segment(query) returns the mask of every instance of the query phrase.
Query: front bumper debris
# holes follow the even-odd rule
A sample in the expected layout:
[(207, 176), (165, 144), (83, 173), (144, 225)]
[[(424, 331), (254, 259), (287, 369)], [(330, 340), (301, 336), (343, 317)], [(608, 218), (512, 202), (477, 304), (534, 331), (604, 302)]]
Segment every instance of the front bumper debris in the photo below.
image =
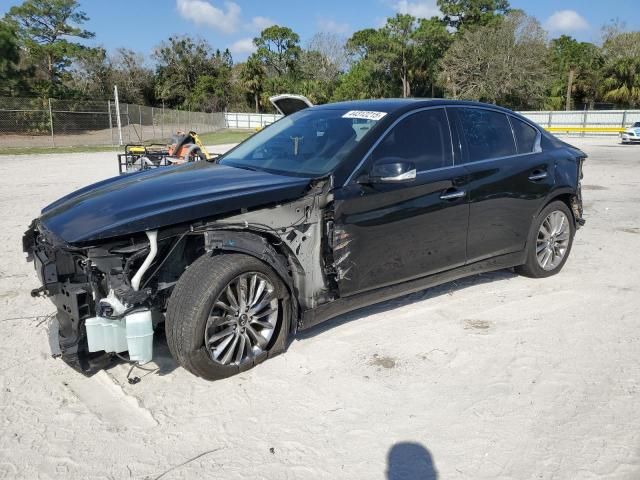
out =
[[(125, 256), (111, 255), (103, 249), (98, 252), (87, 249), (81, 249), (66, 245), (57, 239), (41, 225), (34, 221), (25, 233), (23, 239), (23, 248), (27, 256), (27, 260), (32, 261), (41, 285), (30, 292), (33, 297), (48, 297), (56, 308), (55, 322), (51, 325), (57, 329), (57, 342), (51, 340), (52, 355), (61, 358), (72, 367), (87, 376), (117, 363), (117, 358), (111, 353), (90, 351), (85, 323), (100, 313), (100, 301), (114, 285), (126, 294), (128, 290), (120, 282), (124, 276), (122, 266), (125, 262)], [(145, 292), (135, 292), (141, 301), (145, 300)]]

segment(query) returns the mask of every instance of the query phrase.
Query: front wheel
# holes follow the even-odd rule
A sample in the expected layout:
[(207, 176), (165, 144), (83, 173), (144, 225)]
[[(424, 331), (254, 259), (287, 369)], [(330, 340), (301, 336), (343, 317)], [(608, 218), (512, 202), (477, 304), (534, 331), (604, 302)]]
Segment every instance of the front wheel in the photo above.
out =
[(575, 232), (575, 225), (572, 214), (567, 205), (560, 201), (554, 201), (545, 207), (534, 221), (527, 244), (526, 263), (516, 268), (517, 273), (534, 278), (541, 278), (550, 276), (559, 272), (566, 262), (570, 252)]
[(166, 336), (171, 353), (180, 365), (198, 376), (211, 380), (227, 377), (248, 369), (285, 349), (291, 313), (289, 293), (283, 283), (274, 271), (263, 262), (253, 257), (241, 254), (225, 254), (214, 256), (203, 256), (191, 265), (179, 280), (169, 300), (166, 317)]

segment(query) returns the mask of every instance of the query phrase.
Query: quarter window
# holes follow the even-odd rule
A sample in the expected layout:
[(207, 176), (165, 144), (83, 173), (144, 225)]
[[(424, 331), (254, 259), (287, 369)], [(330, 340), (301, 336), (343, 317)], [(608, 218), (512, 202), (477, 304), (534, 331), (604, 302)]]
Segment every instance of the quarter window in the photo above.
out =
[(489, 159), (510, 156), (516, 154), (516, 149), (512, 132), (507, 116), (502, 113), (486, 109), (476, 108), (455, 108), (459, 122), (465, 141), (467, 154), (466, 162), (474, 162)]
[(451, 146), (451, 140), (447, 117), (443, 108), (420, 111), (410, 115), (399, 122), (385, 137), (372, 153), (372, 160), (376, 161), (382, 158), (396, 157), (414, 163), (418, 171), (430, 170), (453, 165)]
[(510, 117), (518, 148), (518, 153), (529, 153), (534, 152), (538, 133), (536, 129), (524, 122), (514, 117)]

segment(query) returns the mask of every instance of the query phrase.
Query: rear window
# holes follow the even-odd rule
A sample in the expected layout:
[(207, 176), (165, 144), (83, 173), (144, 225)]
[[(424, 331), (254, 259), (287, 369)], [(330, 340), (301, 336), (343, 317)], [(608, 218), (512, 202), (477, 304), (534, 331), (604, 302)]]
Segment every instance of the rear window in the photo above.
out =
[(514, 117), (510, 117), (511, 123), (515, 135), (519, 153), (530, 153), (535, 151), (536, 142), (538, 134), (536, 129), (524, 122)]
[(451, 109), (456, 112), (459, 124), (462, 130), (467, 152), (466, 162), (474, 162), (489, 159), (510, 156), (517, 152), (508, 118), (505, 114), (486, 109), (468, 107)]

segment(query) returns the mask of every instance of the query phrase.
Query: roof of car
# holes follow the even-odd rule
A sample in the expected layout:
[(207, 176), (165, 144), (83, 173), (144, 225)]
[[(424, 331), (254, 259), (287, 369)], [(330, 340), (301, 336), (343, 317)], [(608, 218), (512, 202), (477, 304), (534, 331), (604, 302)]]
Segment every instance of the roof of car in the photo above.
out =
[(391, 98), (387, 99), (376, 99), (358, 100), (339, 102), (313, 106), (314, 109), (344, 109), (353, 110), (376, 111), (391, 113), (400, 110), (409, 110), (426, 106), (449, 105), (458, 105), (481, 106), (489, 107), (511, 112), (509, 110), (495, 105), (478, 102), (436, 98)]

